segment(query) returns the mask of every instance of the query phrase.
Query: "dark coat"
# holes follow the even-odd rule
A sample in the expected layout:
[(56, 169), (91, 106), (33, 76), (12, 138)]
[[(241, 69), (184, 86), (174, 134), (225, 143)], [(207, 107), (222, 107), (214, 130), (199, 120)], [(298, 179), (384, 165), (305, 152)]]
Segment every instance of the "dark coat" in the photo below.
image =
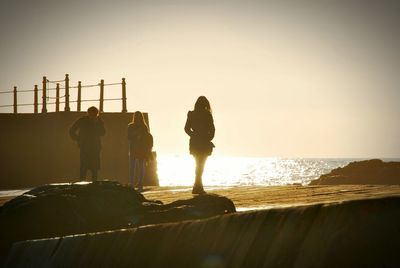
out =
[(153, 136), (143, 127), (142, 127), (132, 123), (128, 125), (128, 130), (129, 150), (130, 156), (135, 158), (138, 159), (150, 159), (152, 154), (153, 140)]
[(74, 123), (70, 128), (69, 132), (72, 139), (77, 141), (81, 149), (86, 149), (86, 148), (100, 151), (101, 147), (101, 142), (100, 137), (105, 135), (105, 130), (103, 121), (99, 117), (95, 120), (90, 119), (89, 116), (83, 116), (74, 122)]
[(70, 135), (73, 140), (77, 141), (80, 149), (80, 157), (81, 163), (84, 167), (97, 170), (100, 166), (100, 160), (101, 142), (100, 137), (105, 135), (105, 130), (103, 121), (99, 117), (95, 120), (90, 119), (89, 116), (83, 116), (74, 122), (74, 124), (70, 127), (69, 132)]
[(211, 142), (214, 137), (215, 133), (215, 128), (213, 119), (212, 115), (209, 111), (205, 110), (203, 111), (189, 111), (187, 115), (187, 120), (184, 128), (186, 133), (190, 136), (189, 148), (191, 155), (211, 155), (213, 148), (216, 146)]

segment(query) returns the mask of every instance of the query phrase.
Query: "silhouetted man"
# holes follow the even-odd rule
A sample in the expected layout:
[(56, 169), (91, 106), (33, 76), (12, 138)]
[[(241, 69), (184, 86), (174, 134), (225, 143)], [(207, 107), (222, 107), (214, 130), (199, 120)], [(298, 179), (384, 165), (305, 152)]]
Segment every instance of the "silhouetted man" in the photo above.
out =
[(105, 130), (103, 122), (100, 118), (98, 114), (98, 109), (92, 105), (87, 111), (87, 115), (80, 118), (71, 126), (69, 131), (70, 135), (73, 140), (77, 141), (80, 149), (80, 180), (84, 180), (86, 177), (87, 170), (90, 170), (92, 174), (92, 180), (95, 181), (97, 180), (97, 174), (100, 167), (100, 160), (101, 142), (100, 137), (105, 135)]

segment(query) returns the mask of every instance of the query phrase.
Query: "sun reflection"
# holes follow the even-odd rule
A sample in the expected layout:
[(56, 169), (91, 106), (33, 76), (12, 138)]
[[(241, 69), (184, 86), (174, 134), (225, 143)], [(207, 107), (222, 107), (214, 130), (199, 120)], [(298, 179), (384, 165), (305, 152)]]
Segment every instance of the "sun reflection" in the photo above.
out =
[[(275, 168), (278, 158), (268, 158), (268, 162), (260, 163), (260, 158), (240, 157), (234, 157), (212, 156), (207, 161), (203, 176), (203, 184), (208, 186), (233, 185), (249, 185), (260, 184), (259, 180), (265, 177), (265, 170), (269, 170), (269, 177), (278, 177), (278, 173), (283, 171)], [(180, 185), (187, 186), (194, 184), (195, 168), (195, 162), (193, 157), (189, 155), (184, 156), (180, 155), (164, 155), (159, 157), (158, 162), (158, 172), (160, 184), (162, 186)]]
[(158, 163), (157, 170), (160, 186), (169, 186), (174, 185), (187, 186), (192, 185), (194, 181), (195, 163), (194, 159), (190, 156), (176, 155), (159, 155), (157, 161)]
[[(232, 157), (214, 156), (208, 157), (203, 176), (203, 184), (206, 186), (221, 186), (244, 185), (277, 185), (300, 184), (305, 185), (322, 174), (330, 171), (331, 169), (348, 164), (350, 160), (338, 159), (318, 159), (296, 158), (291, 159), (279, 158)], [(194, 184), (195, 170), (195, 162), (192, 156), (188, 155), (159, 155), (158, 160), (158, 171), (159, 181), (161, 186), (190, 186)]]

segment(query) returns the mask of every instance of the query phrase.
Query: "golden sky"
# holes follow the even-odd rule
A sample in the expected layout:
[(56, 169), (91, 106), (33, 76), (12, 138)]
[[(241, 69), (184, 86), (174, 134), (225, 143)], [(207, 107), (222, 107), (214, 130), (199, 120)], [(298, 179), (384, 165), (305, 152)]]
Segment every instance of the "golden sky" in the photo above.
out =
[[(101, 78), (107, 82), (119, 82), (122, 77), (126, 77), (129, 112), (140, 110), (150, 113), (150, 126), (155, 139), (155, 148), (159, 153), (177, 154), (188, 153), (188, 138), (183, 130), (186, 115), (199, 95), (207, 96), (212, 105), (216, 127), (215, 153), (219, 155), (296, 157), (400, 157), (399, 99), (400, 61), (399, 5), (394, 1), (230, 1), (94, 1), (6, 0), (0, 2), (0, 91), (10, 90), (14, 85), (21, 89), (32, 89), (33, 85), (41, 83), (41, 77), (45, 75), (51, 80), (63, 79), (64, 73), (69, 73), (72, 86), (79, 80), (84, 84), (97, 84)], [(106, 102), (104, 111), (121, 111), (120, 102)], [(98, 98), (98, 88), (84, 89), (83, 98)], [(120, 87), (106, 88), (106, 97), (120, 97)], [(21, 103), (32, 103), (32, 93), (18, 96)], [(0, 95), (0, 105), (12, 104), (12, 96)], [(20, 108), (24, 112), (31, 112), (33, 107)], [(97, 103), (86, 103), (83, 108)], [(2, 108), (1, 112), (12, 111)]]

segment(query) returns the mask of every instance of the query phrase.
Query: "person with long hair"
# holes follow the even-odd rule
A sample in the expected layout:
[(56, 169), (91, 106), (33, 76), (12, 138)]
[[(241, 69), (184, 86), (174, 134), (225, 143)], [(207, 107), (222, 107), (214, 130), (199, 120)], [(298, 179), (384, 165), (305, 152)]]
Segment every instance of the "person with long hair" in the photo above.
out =
[(153, 138), (145, 121), (143, 115), (140, 111), (136, 111), (133, 116), (133, 120), (128, 126), (129, 153), (129, 176), (130, 184), (134, 189), (135, 185), (136, 181), (139, 192), (143, 191), (143, 182), (146, 164), (147, 160), (151, 157), (153, 144)]
[(194, 110), (187, 113), (187, 120), (184, 129), (186, 133), (190, 136), (189, 149), (190, 153), (194, 156), (196, 162), (195, 177), (195, 181), (192, 192), (194, 194), (204, 194), (205, 192), (203, 186), (202, 179), (205, 163), (208, 156), (210, 156), (215, 145), (211, 142), (215, 134), (215, 128), (210, 104), (208, 100), (205, 96), (200, 96), (195, 103)]

